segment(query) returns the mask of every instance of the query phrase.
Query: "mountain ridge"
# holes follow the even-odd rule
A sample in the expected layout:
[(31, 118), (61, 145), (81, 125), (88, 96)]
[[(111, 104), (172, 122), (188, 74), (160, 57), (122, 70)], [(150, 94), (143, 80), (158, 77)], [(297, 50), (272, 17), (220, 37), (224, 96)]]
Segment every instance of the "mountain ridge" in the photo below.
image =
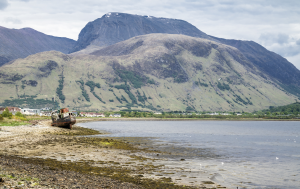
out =
[(300, 86), (300, 71), (293, 64), (289, 62), (284, 58), (277, 54), (268, 50), (254, 41), (246, 41), (230, 39), (224, 39), (211, 36), (210, 37), (214, 38), (222, 43), (235, 47), (241, 51), (245, 56), (248, 60), (252, 62), (269, 75), (277, 79), (286, 84), (295, 84)]
[(206, 34), (198, 29), (194, 26), (183, 20), (164, 18), (159, 18), (151, 16), (144, 16), (113, 12), (114, 13), (108, 13), (97, 19), (93, 21), (88, 23), (81, 31), (79, 35), (77, 43), (74, 47), (70, 52), (71, 53), (81, 50), (85, 48), (90, 45), (103, 46), (108, 46), (116, 43), (122, 41), (126, 40), (135, 36), (148, 34), (151, 33), (160, 33), (177, 34), (181, 34), (195, 37), (199, 37), (213, 40), (215, 39), (211, 38)]
[[(72, 41), (64, 50), (72, 48), (80, 50), (67, 55), (56, 51), (48, 51), (35, 54), (6, 63), (0, 70), (0, 105), (4, 106), (13, 105), (17, 106), (38, 107), (47, 105), (68, 107), (76, 109), (93, 110), (119, 110), (158, 111), (194, 110), (199, 111), (251, 111), (291, 103), (300, 98), (299, 70), (281, 56), (269, 51), (260, 45), (252, 41), (230, 40), (209, 36), (187, 22), (181, 20), (132, 15), (121, 13), (109, 13), (96, 20), (87, 24), (83, 29), (77, 42)], [(17, 32), (33, 33), (38, 32), (30, 29), (23, 29)], [(4, 61), (6, 57), (0, 56)], [(167, 22), (172, 22), (168, 27)], [(123, 29), (126, 33), (120, 33)]]
[(256, 68), (251, 62), (246, 61), (242, 54), (237, 48), (205, 39), (175, 34), (148, 34), (135, 37), (101, 49), (90, 54), (72, 54), (68, 55), (54, 51), (44, 52), (32, 55), (24, 59), (19, 59), (10, 64), (4, 65), (0, 72), (0, 81), (2, 106), (12, 105), (32, 107), (38, 107), (47, 103), (52, 106), (56, 102), (62, 107), (67, 107), (80, 110), (127, 110), (150, 111), (173, 111), (177, 110), (214, 111), (253, 111), (275, 105), (282, 105), (294, 102), (297, 97), (284, 91), (276, 82)]
[[(274, 78), (284, 84), (285, 89), (294, 94), (299, 95), (300, 93), (300, 70), (299, 70), (284, 58), (279, 55), (264, 48), (264, 47), (253, 41), (248, 41), (224, 39), (208, 35), (186, 21), (164, 18), (159, 18), (148, 16), (133, 15), (124, 13), (107, 13), (100, 18), (88, 23), (82, 30), (79, 35), (78, 41), (71, 52), (78, 51), (89, 47), (90, 46), (103, 48), (132, 37), (144, 34), (161, 32), (159, 33), (180, 34), (207, 39), (229, 45), (238, 49), (244, 56), (244, 61), (252, 62), (254, 66), (261, 70), (264, 74)], [(130, 29), (135, 32), (127, 33), (123, 36), (121, 35), (122, 31), (126, 31)], [(174, 22), (171, 25), (175, 27), (169, 27), (167, 23)], [(127, 22), (128, 19), (133, 20), (132, 22)], [(163, 30), (161, 24), (165, 27)], [(153, 28), (148, 30), (147, 27)]]
[(61, 52), (66, 53), (72, 48), (75, 43), (75, 41), (71, 39), (60, 37), (56, 37), (44, 34), (31, 28), (13, 29), (9, 29), (4, 27), (0, 27), (0, 66), (10, 61), (14, 60), (18, 58), (24, 58), (29, 55), (45, 51), (56, 50)]

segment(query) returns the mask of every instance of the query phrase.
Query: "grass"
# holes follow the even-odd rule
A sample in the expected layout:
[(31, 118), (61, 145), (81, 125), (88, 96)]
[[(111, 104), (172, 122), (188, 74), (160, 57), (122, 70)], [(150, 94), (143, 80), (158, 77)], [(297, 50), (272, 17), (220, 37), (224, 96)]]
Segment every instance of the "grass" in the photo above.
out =
[(81, 136), (90, 135), (94, 135), (103, 134), (98, 131), (86, 128), (81, 127), (73, 126), (72, 130), (66, 130), (62, 132), (53, 133), (55, 134), (53, 135), (57, 135), (74, 136)]
[(49, 120), (52, 118), (49, 116), (26, 116), (26, 117), (29, 121), (32, 120)]
[(16, 126), (27, 125), (31, 123), (20, 121), (13, 121), (9, 122), (5, 121), (1, 121), (0, 124), (0, 126)]
[(29, 125), (31, 124), (30, 121), (48, 120), (52, 119), (49, 117), (32, 116), (21, 117), (13, 116), (12, 119), (4, 118), (4, 119), (0, 121), (0, 126), (14, 126)]

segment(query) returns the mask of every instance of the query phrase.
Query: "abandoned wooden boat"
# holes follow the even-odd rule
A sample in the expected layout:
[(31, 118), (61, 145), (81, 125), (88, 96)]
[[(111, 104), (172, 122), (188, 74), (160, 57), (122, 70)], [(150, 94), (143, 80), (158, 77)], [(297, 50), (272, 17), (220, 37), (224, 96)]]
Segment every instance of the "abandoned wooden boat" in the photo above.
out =
[(55, 111), (54, 110), (51, 114), (52, 122), (52, 126), (54, 126), (66, 128), (72, 129), (72, 124), (73, 126), (76, 122), (76, 118), (75, 116), (71, 111), (70, 113), (68, 108), (62, 108), (62, 109)]

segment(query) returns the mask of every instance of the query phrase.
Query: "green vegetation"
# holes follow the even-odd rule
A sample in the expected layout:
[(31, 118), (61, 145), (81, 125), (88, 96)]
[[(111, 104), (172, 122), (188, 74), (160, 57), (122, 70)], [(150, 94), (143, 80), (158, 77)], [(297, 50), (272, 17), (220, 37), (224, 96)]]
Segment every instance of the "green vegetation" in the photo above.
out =
[(120, 70), (116, 69), (115, 71), (118, 76), (120, 77), (123, 82), (127, 82), (128, 81), (132, 84), (134, 88), (141, 88), (147, 80), (146, 81), (146, 77), (143, 77), (139, 74), (135, 72), (124, 70)]
[[(235, 99), (231, 99), (236, 103), (242, 105), (242, 104), (246, 105), (250, 104), (248, 105), (253, 105), (253, 104), (246, 96), (246, 100), (248, 101), (246, 101), (243, 99), (238, 95), (234, 93), (233, 92), (233, 96), (236, 97), (236, 101)], [(240, 102), (243, 104), (238, 103)]]
[(275, 116), (277, 115), (288, 116), (286, 115), (293, 116), (298, 116), (300, 113), (300, 102), (297, 102), (295, 103), (283, 106), (276, 107), (272, 106), (269, 107), (269, 109), (264, 110), (256, 112), (256, 113), (261, 114), (266, 114), (270, 116), (275, 115)]
[(279, 84), (284, 90), (299, 97), (299, 101), (300, 99), (300, 91), (299, 87), (298, 87), (294, 85), (289, 85)]
[(186, 112), (194, 112), (195, 111), (194, 108), (193, 108), (189, 106), (186, 108)]
[(141, 88), (143, 86), (148, 83), (151, 84), (155, 84), (155, 82), (154, 80), (147, 77), (136, 72), (124, 70), (119, 69), (115, 69), (115, 73), (120, 77), (120, 81), (118, 78), (115, 78), (114, 81), (118, 81), (129, 82), (132, 84), (134, 88)]
[(14, 81), (17, 81), (22, 79), (24, 76), (17, 73), (17, 74), (10, 76), (12, 77), (8, 80)]
[(5, 100), (2, 104), (1, 102), (0, 106), (7, 107), (11, 106), (14, 107), (26, 107), (36, 109), (34, 108), (52, 107), (57, 107), (58, 105), (58, 103), (50, 100), (40, 99), (33, 99), (37, 97), (35, 96), (22, 95), (21, 94), (20, 99)]
[(2, 112), (2, 117), (6, 117), (10, 119), (12, 118), (12, 113), (9, 112), (8, 108), (4, 108), (6, 109)]
[(16, 126), (27, 125), (30, 123), (22, 121), (16, 121), (8, 122), (2, 121), (4, 122), (0, 122), (0, 126)]
[[(271, 106), (269, 109), (255, 112), (251, 113), (247, 112), (212, 112), (206, 111), (200, 112), (196, 112), (194, 108), (190, 106), (187, 106), (186, 111), (179, 111), (161, 112), (161, 114), (155, 114), (152, 112), (148, 112), (137, 110), (133, 110), (129, 109), (116, 112), (109, 112), (106, 114), (113, 114), (117, 113), (122, 115), (122, 117), (139, 117), (152, 118), (173, 119), (171, 118), (180, 119), (218, 119), (222, 120), (233, 119), (233, 120), (238, 119), (278, 119), (300, 119), (300, 101), (292, 104), (284, 106), (276, 107)], [(158, 110), (151, 105), (145, 106), (146, 107), (154, 111)], [(133, 104), (128, 104), (129, 106), (133, 107)], [(158, 104), (157, 106), (159, 109), (160, 107)]]
[(107, 103), (101, 99), (103, 98), (100, 98), (93, 90), (93, 95), (100, 101), (105, 104)]
[(125, 84), (117, 85), (113, 86), (118, 89), (122, 89), (127, 93), (129, 97), (132, 101), (132, 104), (137, 104), (137, 100), (135, 96), (130, 92), (130, 86), (126, 84), (128, 83), (126, 81)]
[(56, 92), (58, 96), (62, 103), (64, 103), (65, 99), (65, 97), (62, 92), (63, 88), (64, 80), (64, 76), (62, 75), (64, 74), (60, 75), (60, 78), (58, 88), (57, 87)]
[(147, 83), (151, 84), (155, 84), (155, 83), (154, 79), (148, 79)]
[(52, 134), (57, 135), (75, 136), (81, 136), (92, 135), (96, 135), (101, 134), (100, 132), (95, 130), (81, 127), (73, 126), (72, 130), (67, 130), (59, 131), (55, 133)]
[(95, 83), (92, 81), (88, 81), (84, 84), (90, 87), (90, 91), (93, 92), (95, 87), (100, 88), (101, 88), (99, 83)]
[(147, 101), (147, 98), (144, 92), (143, 91), (143, 95), (142, 97), (140, 93), (137, 89), (137, 93), (138, 101), (142, 103), (146, 103), (144, 102)]
[(219, 81), (217, 85), (217, 86), (220, 90), (224, 91), (225, 90), (230, 90), (230, 86), (229, 85), (224, 83), (222, 85)]
[[(95, 83), (92, 81), (88, 81), (84, 84), (90, 87), (90, 92), (100, 101), (105, 104), (107, 103), (101, 99), (103, 98), (101, 98), (96, 94), (94, 90), (96, 88), (94, 87), (101, 88), (100, 84), (99, 83)], [(84, 96), (87, 101), (91, 101), (90, 100), (89, 96), (84, 88), (83, 83), (85, 83), (81, 80), (82, 81), (76, 81), (79, 82), (81, 85), (81, 87), (80, 87), (82, 91), (83, 96)]]
[(122, 100), (117, 96), (115, 95), (117, 94), (113, 93), (117, 100), (121, 103), (122, 103)]
[(129, 103), (126, 98), (122, 95), (121, 98), (121, 100), (127, 102), (125, 103)]
[(208, 87), (208, 84), (204, 83), (201, 82), (199, 78), (198, 81), (195, 81), (195, 84), (199, 86)]
[(86, 90), (84, 88), (84, 81), (82, 80), (77, 80), (79, 81), (75, 81), (80, 84), (80, 89), (82, 90), (82, 94), (86, 100), (86, 101), (90, 102), (90, 100), (89, 95), (88, 95)]
[(14, 117), (11, 112), (9, 112), (8, 108), (4, 108), (6, 109), (1, 113), (3, 114), (0, 114), (0, 126), (14, 126), (25, 125), (30, 124), (26, 121), (28, 121), (25, 117), (24, 115), (23, 115), (19, 112), (18, 111)]

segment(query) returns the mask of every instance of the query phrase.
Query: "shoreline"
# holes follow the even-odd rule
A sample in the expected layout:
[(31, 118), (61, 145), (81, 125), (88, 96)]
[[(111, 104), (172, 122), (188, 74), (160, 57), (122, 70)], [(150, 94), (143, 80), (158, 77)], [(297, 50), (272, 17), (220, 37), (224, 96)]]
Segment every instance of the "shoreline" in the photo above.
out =
[(237, 119), (233, 118), (234, 119), (228, 118), (229, 119), (210, 118), (89, 118), (83, 117), (85, 118), (80, 118), (75, 121), (78, 123), (90, 122), (95, 121), (300, 121), (300, 119), (272, 119), (254, 118), (241, 118)]
[[(175, 162), (161, 157), (164, 153), (143, 148), (138, 144), (148, 142), (147, 139), (135, 138), (135, 137), (119, 139), (106, 137), (97, 138), (91, 136), (99, 133), (93, 130), (75, 126), (73, 130), (69, 130), (50, 126), (51, 120), (41, 121), (36, 125), (10, 127), (0, 126), (0, 177), (5, 181), (0, 183), (0, 188), (5, 185), (8, 188), (15, 187), (24, 188), (28, 187), (35, 188), (70, 188), (74, 187), (81, 188), (182, 188), (225, 188), (213, 182), (208, 179), (209, 174), (196, 170), (191, 170), (201, 176), (193, 177), (186, 177), (192, 171), (168, 166), (168, 164), (173, 163), (173, 165), (180, 166), (183, 162), (179, 160)], [(98, 119), (78, 119), (77, 123), (96, 121)], [(103, 121), (110, 121), (116, 119), (123, 122), (124, 118), (109, 118), (108, 120), (99, 119)], [(77, 136), (87, 135), (89, 137), (77, 137)], [(128, 121), (141, 119), (129, 119)]]

